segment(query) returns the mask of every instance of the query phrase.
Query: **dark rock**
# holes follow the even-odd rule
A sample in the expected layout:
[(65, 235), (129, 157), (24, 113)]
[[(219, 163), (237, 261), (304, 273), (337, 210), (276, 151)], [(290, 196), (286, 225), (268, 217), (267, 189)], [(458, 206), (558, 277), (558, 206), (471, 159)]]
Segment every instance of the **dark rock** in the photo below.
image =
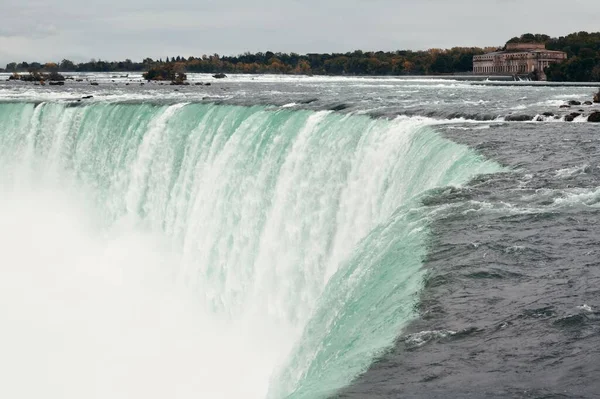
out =
[(593, 100), (594, 103), (600, 103), (600, 88), (598, 92), (598, 93), (595, 94)]
[(554, 113), (550, 112), (545, 112), (541, 115), (548, 117), (550, 117), (554, 116)]
[(575, 118), (581, 115), (582, 114), (578, 112), (574, 112), (570, 114), (573, 118)]
[(226, 74), (222, 73), (218, 73), (213, 75), (212, 74), (213, 78), (219, 79), (226, 78), (227, 76)]
[(49, 85), (56, 85), (63, 86), (64, 84), (64, 82), (62, 81), (49, 81)]
[(90, 85), (97, 86), (100, 84), (97, 82), (91, 82)]
[(593, 105), (592, 101), (586, 101), (582, 104), (585, 105)]
[(544, 117), (542, 116), (538, 116), (536, 119), (536, 121), (540, 122), (544, 121)]
[(584, 314), (578, 314), (576, 315), (570, 315), (556, 320), (553, 324), (558, 327), (567, 328), (577, 328), (581, 329), (583, 325), (585, 325), (590, 319)]
[(39, 72), (32, 71), (34, 72), (31, 72), (27, 75), (21, 75), (20, 78), (21, 81), (30, 82), (40, 82), (45, 79), (44, 78)]
[(88, 96), (83, 96), (82, 99), (89, 99), (93, 98), (93, 95), (86, 95)]
[(145, 85), (145, 83), (143, 82), (141, 82), (140, 85), (141, 86)]
[(570, 108), (570, 105), (563, 104), (565, 105), (560, 105), (559, 109), (560, 108)]
[(130, 85), (130, 83), (125, 83), (126, 86)]
[(308, 104), (318, 101), (318, 99), (316, 98), (312, 98), (308, 99), (300, 101), (300, 104)]
[(569, 106), (570, 105), (574, 105), (576, 106), (581, 105), (581, 102), (575, 100), (572, 100), (568, 101)]
[(208, 82), (203, 85), (207, 86), (211, 86), (211, 84), (212, 83)]
[(43, 77), (45, 77), (45, 80), (54, 81), (65, 81), (65, 77), (59, 73), (57, 72), (51, 72)]
[(339, 104), (330, 108), (329, 109), (329, 110), (336, 111), (340, 111), (348, 108), (350, 106), (346, 104)]
[(571, 122), (573, 121), (575, 117), (572, 115), (565, 115), (564, 120), (566, 122)]
[(588, 122), (600, 123), (600, 112), (594, 112), (590, 114), (588, 118)]
[(79, 78), (74, 80), (77, 82), (83, 82), (83, 79)]
[(518, 122), (529, 121), (533, 120), (533, 117), (528, 115), (509, 115), (505, 117), (506, 122), (507, 121), (516, 121)]
[(195, 84), (196, 86), (203, 85), (202, 82), (196, 82)]

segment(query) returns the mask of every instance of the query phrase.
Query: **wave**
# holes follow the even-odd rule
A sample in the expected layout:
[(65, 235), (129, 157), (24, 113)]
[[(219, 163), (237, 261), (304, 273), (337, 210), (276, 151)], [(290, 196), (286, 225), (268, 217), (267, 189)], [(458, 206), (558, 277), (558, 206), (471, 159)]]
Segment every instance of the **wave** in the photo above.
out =
[[(227, 397), (325, 398), (366, 370), (375, 358), (393, 344), (403, 327), (417, 316), (415, 306), (423, 281), (422, 263), (427, 251), (428, 228), (438, 206), (424, 206), (420, 197), (436, 187), (464, 184), (477, 174), (500, 172), (501, 166), (436, 134), (428, 121), (417, 118), (381, 119), (332, 112), (188, 103), (164, 105), (97, 102), (74, 107), (58, 102), (0, 104), (0, 210), (0, 237), (10, 248), (2, 256), (1, 313), (11, 339), (1, 343), (0, 369), (8, 382), (0, 388), (2, 396), (57, 397)], [(23, 376), (37, 384), (23, 384)]]

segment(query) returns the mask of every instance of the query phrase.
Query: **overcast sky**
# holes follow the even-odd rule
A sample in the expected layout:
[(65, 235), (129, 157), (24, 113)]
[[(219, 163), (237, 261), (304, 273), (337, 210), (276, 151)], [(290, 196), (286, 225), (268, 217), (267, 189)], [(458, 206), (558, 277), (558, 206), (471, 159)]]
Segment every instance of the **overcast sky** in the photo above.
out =
[(4, 66), (9, 61), (59, 61), (65, 58), (82, 62), (91, 58), (112, 60), (152, 58), (209, 54), (235, 55), (244, 52), (273, 51), (305, 53), (312, 52), (343, 52), (357, 49), (380, 50), (443, 48), (457, 46), (497, 46), (514, 36), (529, 32), (558, 36), (581, 30), (600, 31), (600, 0), (304, 0), (53, 0), (0, 0), (0, 65)]

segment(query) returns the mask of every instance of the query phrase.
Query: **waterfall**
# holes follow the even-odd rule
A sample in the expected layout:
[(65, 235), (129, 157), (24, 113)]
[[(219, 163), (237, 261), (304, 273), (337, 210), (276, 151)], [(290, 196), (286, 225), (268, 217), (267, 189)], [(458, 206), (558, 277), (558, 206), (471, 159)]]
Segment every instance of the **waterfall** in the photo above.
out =
[(58, 102), (39, 103), (0, 103), (0, 237), (5, 246), (1, 264), (0, 313), (3, 317), (0, 372), (9, 381), (0, 388), (4, 397), (101, 398), (272, 397), (323, 398), (349, 383), (386, 349), (416, 315), (414, 310), (422, 284), (430, 221), (435, 217), (435, 207), (421, 205), (420, 198), (430, 189), (467, 183), (474, 175), (502, 170), (498, 164), (485, 160), (470, 149), (443, 138), (422, 120), (404, 117), (394, 120), (376, 120), (365, 116), (300, 110), (185, 103), (170, 105), (98, 102), (79, 106)]

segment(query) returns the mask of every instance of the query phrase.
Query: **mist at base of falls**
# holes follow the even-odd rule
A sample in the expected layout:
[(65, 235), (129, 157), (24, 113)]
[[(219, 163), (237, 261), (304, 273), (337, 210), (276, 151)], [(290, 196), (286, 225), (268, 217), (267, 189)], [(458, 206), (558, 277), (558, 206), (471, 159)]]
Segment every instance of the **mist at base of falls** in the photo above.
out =
[(2, 380), (0, 396), (14, 398), (190, 398), (199, 395), (216, 398), (245, 397), (265, 397), (272, 365), (286, 348), (285, 339), (290, 333), (285, 327), (243, 320), (232, 321), (219, 315), (207, 313), (194, 292), (177, 278), (178, 257), (161, 234), (148, 232), (125, 221), (105, 230), (99, 229), (102, 221), (94, 220), (94, 209), (79, 194), (47, 187), (42, 190), (37, 189), (2, 192), (0, 200), (0, 239), (3, 248), (0, 270), (0, 313), (2, 317), (0, 373)]

